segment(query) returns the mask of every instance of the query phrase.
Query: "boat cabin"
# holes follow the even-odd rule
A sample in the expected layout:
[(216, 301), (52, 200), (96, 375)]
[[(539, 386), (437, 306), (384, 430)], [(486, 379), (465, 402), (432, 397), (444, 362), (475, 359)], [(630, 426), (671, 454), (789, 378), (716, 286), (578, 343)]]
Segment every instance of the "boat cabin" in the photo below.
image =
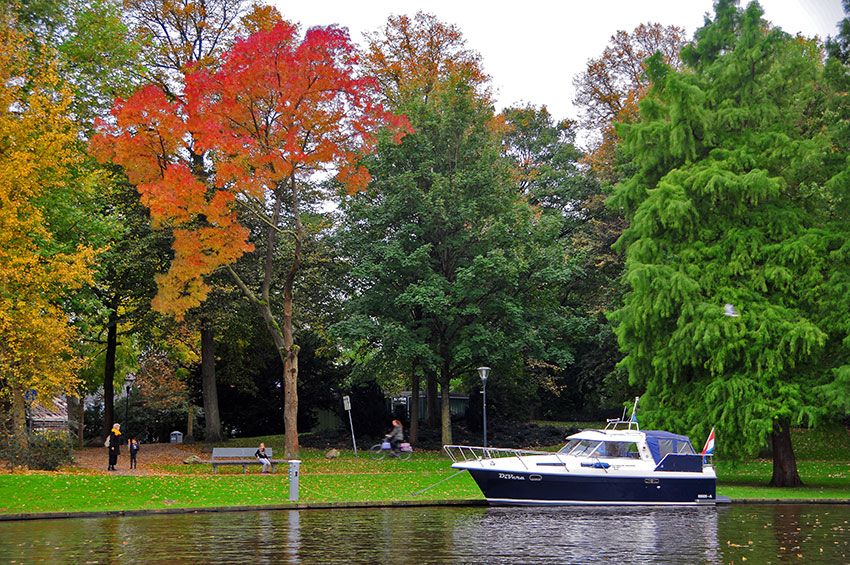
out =
[(586, 430), (570, 436), (565, 446), (559, 450), (558, 454), (582, 458), (640, 460), (658, 466), (668, 454), (683, 455), (696, 455), (688, 437), (663, 431), (607, 430)]

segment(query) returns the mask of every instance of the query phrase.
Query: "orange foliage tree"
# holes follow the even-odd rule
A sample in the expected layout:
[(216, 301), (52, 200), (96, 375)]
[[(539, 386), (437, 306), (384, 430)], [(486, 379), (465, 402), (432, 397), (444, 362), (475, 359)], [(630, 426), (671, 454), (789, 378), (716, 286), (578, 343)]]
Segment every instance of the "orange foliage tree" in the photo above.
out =
[(39, 399), (48, 399), (61, 392), (76, 394), (76, 372), (82, 363), (73, 349), (78, 336), (61, 304), (68, 292), (92, 281), (91, 265), (95, 251), (82, 247), (62, 253), (40, 204), (52, 190), (67, 190), (72, 177), (71, 170), (80, 164), (82, 157), (76, 146), (76, 132), (69, 117), (71, 95), (62, 87), (53, 63), (29, 64), (24, 35), (15, 31), (13, 24), (0, 17), (0, 395), (11, 401), (14, 438), (20, 447), (27, 446), (24, 392), (29, 389), (36, 390)]
[[(228, 50), (238, 38), (272, 26), (282, 19), (275, 7), (261, 5), (251, 0), (124, 0), (124, 14), (132, 35), (138, 43), (147, 46), (141, 53), (144, 63), (140, 70), (142, 81), (158, 85), (169, 99), (183, 98), (184, 93), (185, 68), (192, 66), (213, 69), (219, 65), (222, 53)], [(201, 366), (206, 441), (220, 441), (222, 437), (216, 384), (214, 327), (224, 308), (218, 304), (210, 308), (202, 309), (184, 323), (200, 329), (202, 347)], [(104, 422), (107, 432), (112, 423), (112, 401), (113, 364), (107, 363), (104, 377), (105, 399), (105, 413)], [(116, 327), (119, 317), (114, 309), (112, 318), (116, 322), (109, 325), (107, 359), (114, 356)], [(202, 157), (193, 150), (196, 144), (184, 139), (184, 144), (190, 149), (180, 156), (189, 164)]]
[[(210, 290), (204, 277), (224, 268), (249, 301), (255, 305), (273, 340), (284, 367), (284, 417), (287, 457), (298, 454), (297, 421), (298, 348), (293, 337), (293, 291), (300, 267), (306, 231), (301, 219), (302, 184), (314, 174), (333, 168), (339, 181), (351, 191), (362, 189), (369, 181), (369, 174), (358, 162), (375, 147), (377, 130), (389, 125), (399, 139), (409, 128), (405, 119), (387, 113), (377, 101), (377, 81), (358, 75), (356, 54), (345, 30), (333, 27), (311, 28), (301, 39), (297, 27), (284, 21), (235, 43), (215, 71), (200, 67), (184, 70), (185, 97), (171, 100), (160, 86), (148, 85), (126, 100), (117, 100), (111, 121), (100, 123), (101, 134), (94, 139), (93, 148), (99, 156), (122, 165), (150, 211), (154, 225), (172, 227), (174, 259), (168, 272), (157, 277), (159, 292), (154, 307), (180, 319), (187, 310), (202, 304)], [(261, 256), (256, 286), (234, 262), (259, 248)], [(287, 265), (280, 292), (273, 292), (274, 270), (285, 252)], [(239, 212), (259, 220), (249, 230)], [(282, 295), (282, 314), (273, 302)]]
[(440, 21), (432, 14), (419, 12), (412, 18), (405, 15), (389, 17), (385, 26), (380, 30), (366, 35), (368, 44), (364, 64), (380, 83), (382, 92), (391, 107), (395, 108), (404, 105), (411, 97), (426, 103), (437, 91), (450, 87), (458, 81), (475, 86), (483, 96), (487, 94), (485, 87), (488, 78), (482, 69), (480, 54), (466, 47), (465, 39), (458, 27)]
[(600, 57), (588, 61), (584, 72), (574, 78), (574, 85), (577, 90), (574, 102), (581, 110), (580, 124), (591, 134), (588, 160), (594, 171), (602, 180), (613, 182), (617, 180), (614, 172), (615, 160), (615, 150), (618, 140), (614, 127), (615, 123), (632, 121), (637, 117), (638, 103), (650, 84), (645, 74), (645, 61), (656, 52), (660, 52), (665, 62), (676, 69), (681, 67), (679, 52), (686, 42), (683, 29), (676, 26), (662, 26), (656, 23), (641, 24), (630, 33), (622, 30), (615, 33)]

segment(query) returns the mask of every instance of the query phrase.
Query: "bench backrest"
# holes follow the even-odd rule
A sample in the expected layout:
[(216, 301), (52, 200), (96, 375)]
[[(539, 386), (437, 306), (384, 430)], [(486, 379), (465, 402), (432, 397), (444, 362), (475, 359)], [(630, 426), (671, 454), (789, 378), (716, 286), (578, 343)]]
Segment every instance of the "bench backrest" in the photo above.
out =
[[(243, 448), (227, 447), (213, 447), (212, 459), (229, 458), (253, 458), (257, 450), (256, 447)], [(265, 451), (269, 458), (273, 457), (273, 452), (272, 448), (267, 447)]]

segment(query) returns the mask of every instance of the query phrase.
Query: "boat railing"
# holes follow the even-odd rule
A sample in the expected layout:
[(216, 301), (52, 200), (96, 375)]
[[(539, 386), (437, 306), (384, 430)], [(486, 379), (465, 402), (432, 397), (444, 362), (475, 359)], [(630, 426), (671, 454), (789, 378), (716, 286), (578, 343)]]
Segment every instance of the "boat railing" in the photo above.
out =
[(483, 467), (484, 461), (492, 461), (497, 459), (513, 457), (517, 458), (524, 467), (528, 468), (522, 458), (526, 456), (538, 456), (542, 455), (555, 456), (560, 459), (558, 452), (538, 451), (508, 448), (498, 448), (479, 446), (455, 445), (444, 445), (443, 449), (453, 463), (464, 462), (481, 462)]
[(619, 418), (612, 419), (607, 419), (605, 430), (612, 430), (623, 429), (640, 431), (639, 423), (635, 420), (626, 420)]

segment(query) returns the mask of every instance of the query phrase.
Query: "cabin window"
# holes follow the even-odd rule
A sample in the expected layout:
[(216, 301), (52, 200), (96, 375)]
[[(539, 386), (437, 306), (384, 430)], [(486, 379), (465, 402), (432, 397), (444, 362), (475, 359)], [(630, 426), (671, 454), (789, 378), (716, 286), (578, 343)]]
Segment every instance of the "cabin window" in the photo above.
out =
[(636, 459), (640, 458), (636, 442), (625, 442), (586, 440), (570, 440), (558, 453), (579, 457), (631, 458)]
[(558, 452), (560, 453), (580, 457), (588, 457), (593, 456), (602, 442), (595, 440), (571, 440)]
[(694, 451), (690, 443), (671, 439), (663, 439), (658, 442), (661, 459), (668, 454), (672, 453), (681, 454), (694, 454)]
[(682, 454), (694, 454), (695, 452), (689, 442), (677, 442), (677, 453)]
[(569, 440), (559, 451), (559, 453), (564, 454), (569, 454), (580, 442), (580, 440)]
[(635, 442), (603, 442), (599, 456), (614, 458), (631, 458), (638, 459), (640, 458), (637, 445)]

